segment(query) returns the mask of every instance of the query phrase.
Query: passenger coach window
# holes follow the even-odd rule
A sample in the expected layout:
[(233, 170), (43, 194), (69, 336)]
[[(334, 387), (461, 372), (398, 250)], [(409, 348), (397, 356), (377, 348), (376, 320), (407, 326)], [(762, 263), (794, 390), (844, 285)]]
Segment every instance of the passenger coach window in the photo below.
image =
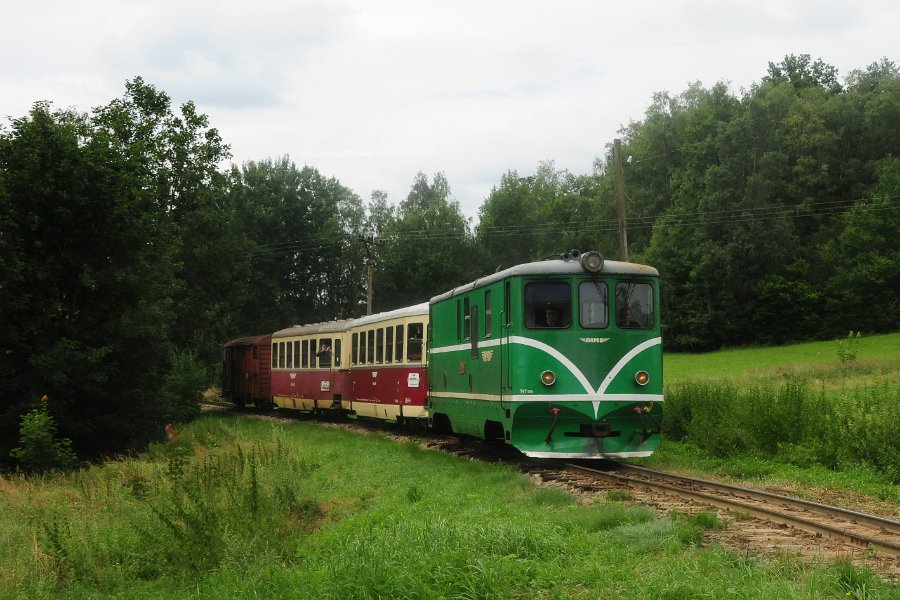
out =
[(367, 364), (373, 364), (375, 359), (374, 360), (375, 352), (375, 329), (367, 331)]
[(301, 368), (307, 368), (309, 364), (309, 358), (308, 360), (309, 352), (309, 348), (308, 344), (309, 344), (308, 340), (302, 340), (302, 359), (300, 364)]
[(351, 350), (351, 364), (354, 365), (358, 364), (358, 358), (357, 360), (358, 352), (358, 333), (352, 333)]
[(524, 291), (525, 325), (530, 328), (565, 328), (571, 325), (571, 291), (568, 282), (535, 282), (526, 284)]
[(272, 368), (277, 368), (278, 356), (278, 347), (277, 343), (273, 343), (272, 346)]
[(382, 327), (377, 330), (376, 345), (376, 362), (380, 364), (383, 362), (384, 358), (383, 354), (384, 338), (384, 331)]
[(333, 360), (334, 366), (339, 367), (341, 364), (341, 339), (337, 338), (334, 341)]
[(403, 351), (404, 329), (404, 325), (396, 325), (396, 349), (395, 354), (397, 362), (402, 362), (403, 358)]
[(291, 342), (287, 342), (286, 347), (286, 364), (287, 368), (293, 368), (293, 345)]
[(359, 364), (366, 364), (366, 333), (361, 331), (360, 336), (360, 341)]
[(616, 321), (619, 328), (652, 328), (655, 323), (655, 318), (653, 304), (653, 290), (651, 285), (645, 283), (629, 282), (621, 282), (616, 284)]
[(409, 340), (407, 346), (407, 360), (412, 362), (421, 360), (422, 356), (423, 330), (422, 323), (411, 323), (409, 326)]
[(300, 350), (301, 344), (299, 340), (294, 342), (294, 367), (299, 369), (300, 363)]
[(327, 338), (321, 338), (318, 342), (318, 348), (316, 352), (316, 356), (318, 359), (319, 368), (327, 368), (331, 367), (331, 361), (332, 349), (331, 340)]
[(608, 310), (608, 287), (605, 282), (593, 281), (588, 282), (582, 282), (579, 286), (579, 303), (580, 325), (584, 328), (605, 328), (609, 325)]
[(285, 368), (285, 342), (279, 342), (279, 368)]
[(387, 363), (392, 363), (394, 354), (394, 338), (393, 334), (394, 332), (394, 328), (390, 326), (386, 328), (385, 335), (386, 335), (385, 348), (386, 353), (385, 362)]

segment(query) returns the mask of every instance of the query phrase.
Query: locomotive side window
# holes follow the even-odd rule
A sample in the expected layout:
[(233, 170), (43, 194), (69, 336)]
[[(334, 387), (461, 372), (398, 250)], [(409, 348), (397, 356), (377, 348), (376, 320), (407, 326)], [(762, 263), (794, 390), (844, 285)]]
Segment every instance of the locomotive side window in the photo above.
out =
[(525, 326), (531, 328), (568, 328), (571, 324), (571, 290), (568, 282), (533, 282), (525, 285), (524, 294)]
[(584, 328), (605, 328), (609, 325), (608, 308), (608, 287), (605, 282), (593, 281), (588, 282), (582, 282), (579, 286), (579, 305), (580, 325)]
[(654, 327), (655, 317), (653, 305), (653, 290), (651, 284), (634, 282), (618, 282), (616, 286), (616, 322), (618, 327), (623, 328), (644, 329)]
[(491, 337), (492, 316), (491, 297), (491, 291), (487, 290), (485, 293), (485, 311), (484, 326), (485, 328), (484, 337)]
[(470, 339), (471, 335), (471, 320), (470, 305), (469, 298), (465, 298), (463, 302), (463, 321), (463, 339), (466, 340)]

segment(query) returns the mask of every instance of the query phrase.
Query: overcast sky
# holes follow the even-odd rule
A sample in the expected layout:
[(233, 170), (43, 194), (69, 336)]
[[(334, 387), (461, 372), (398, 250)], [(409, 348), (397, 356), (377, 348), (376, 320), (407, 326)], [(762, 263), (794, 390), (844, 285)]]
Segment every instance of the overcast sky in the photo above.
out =
[(373, 190), (385, 190), (392, 204), (404, 199), (417, 172), (444, 172), (464, 212), (472, 217), (506, 170), (533, 175), (540, 161), (553, 160), (558, 168), (583, 175), (627, 122), (642, 119), (655, 91), (679, 93), (695, 80), (707, 87), (726, 80), (737, 94), (764, 76), (769, 61), (778, 62), (788, 54), (808, 54), (838, 68), (840, 76), (886, 57), (900, 62), (900, 3), (895, 0), (666, 0), (609, 2), (602, 0), (454, 0), (438, 3), (421, 0), (264, 1), (256, 4), (201, 0), (43, 0), (0, 0), (0, 122), (24, 116), (35, 101), (49, 100), (57, 107), (86, 111), (123, 96), (125, 81), (138, 76), (171, 96), (175, 105), (191, 99), (231, 147), (235, 163), (289, 155), (298, 166), (309, 165), (339, 180), (367, 201)]

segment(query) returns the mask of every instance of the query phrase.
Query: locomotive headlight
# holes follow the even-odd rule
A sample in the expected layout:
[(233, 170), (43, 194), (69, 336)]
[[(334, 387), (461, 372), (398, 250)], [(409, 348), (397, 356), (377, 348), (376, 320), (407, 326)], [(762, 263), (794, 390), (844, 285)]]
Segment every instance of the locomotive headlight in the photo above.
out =
[(554, 372), (549, 370), (545, 370), (541, 375), (541, 381), (544, 385), (549, 386), (553, 385), (556, 380), (556, 376)]
[(649, 374), (645, 371), (638, 371), (635, 375), (635, 380), (637, 384), (641, 386), (645, 386), (649, 381)]
[(594, 273), (600, 272), (603, 268), (604, 264), (604, 260), (601, 254), (596, 251), (590, 251), (581, 255), (580, 260), (580, 264), (587, 272)]

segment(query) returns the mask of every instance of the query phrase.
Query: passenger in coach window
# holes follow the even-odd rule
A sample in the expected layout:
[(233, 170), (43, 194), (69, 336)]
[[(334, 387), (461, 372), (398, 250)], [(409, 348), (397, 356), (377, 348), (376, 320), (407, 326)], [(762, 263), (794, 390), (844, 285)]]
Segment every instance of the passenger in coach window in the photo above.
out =
[(322, 340), (316, 355), (319, 359), (319, 365), (322, 367), (330, 367), (331, 353), (331, 348), (330, 344), (328, 340)]
[(408, 343), (408, 360), (413, 361), (421, 360), (422, 336), (422, 328), (421, 324), (414, 324), (410, 326), (409, 333), (410, 335)]

